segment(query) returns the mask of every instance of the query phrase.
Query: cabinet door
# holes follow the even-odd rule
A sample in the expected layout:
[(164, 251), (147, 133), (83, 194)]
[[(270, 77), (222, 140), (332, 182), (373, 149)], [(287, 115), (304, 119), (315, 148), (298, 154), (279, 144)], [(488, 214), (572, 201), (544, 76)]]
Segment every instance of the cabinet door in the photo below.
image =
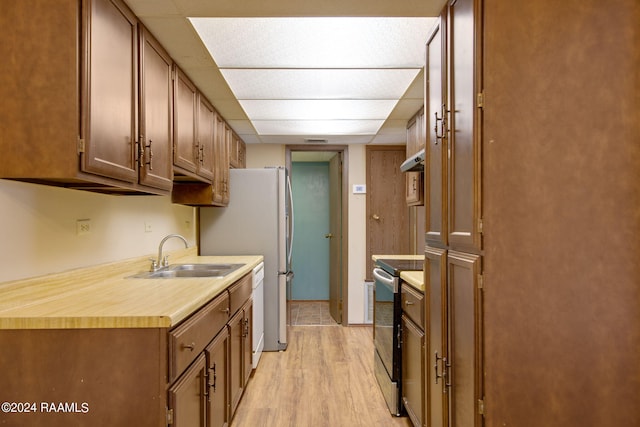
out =
[(177, 67), (175, 67), (174, 106), (174, 145), (175, 145), (173, 162), (176, 167), (182, 170), (181, 172), (190, 172), (194, 177), (197, 167), (196, 125), (198, 106), (197, 89), (184, 73)]
[(447, 276), (446, 271), (447, 265), (446, 250), (427, 246), (425, 250), (425, 291), (426, 309), (425, 318), (427, 322), (426, 330), (428, 339), (426, 345), (427, 385), (426, 389), (427, 397), (427, 424), (431, 427), (444, 427), (448, 425), (448, 401), (447, 396), (448, 390), (445, 386), (445, 380), (443, 376), (444, 363), (442, 358), (446, 358), (447, 344), (447, 325), (446, 312)]
[(243, 309), (244, 314), (243, 349), (243, 387), (245, 387), (249, 380), (253, 368), (252, 359), (252, 336), (253, 308), (252, 300), (250, 299)]
[(229, 142), (230, 130), (224, 120), (220, 115), (216, 114), (215, 156), (215, 167), (213, 185), (213, 203), (219, 205), (227, 205), (229, 198), (228, 184), (229, 170)]
[(138, 94), (138, 48), (137, 21), (135, 16), (120, 0), (94, 0), (87, 3), (87, 28), (84, 33), (87, 55), (83, 64), (84, 76), (83, 96), (85, 109), (83, 113), (83, 127), (82, 134), (85, 140), (85, 151), (81, 158), (81, 167), (83, 171), (113, 178), (130, 183), (138, 183), (138, 170), (136, 160), (137, 114)]
[[(406, 150), (407, 158), (417, 153), (422, 147), (422, 136), (423, 128), (422, 121), (424, 118), (424, 113), (422, 109), (409, 121), (407, 129), (407, 137)], [(423, 195), (422, 172), (406, 172), (406, 201), (408, 206), (415, 206), (423, 204)]]
[(243, 355), (244, 329), (244, 318), (243, 311), (239, 310), (228, 323), (229, 331), (229, 347), (230, 345), (229, 358), (230, 406), (230, 412), (229, 417), (232, 419), (243, 392), (244, 383), (243, 366), (242, 359)]
[(206, 349), (208, 377), (207, 427), (223, 427), (228, 425), (229, 419), (229, 390), (228, 386), (229, 352), (229, 335), (226, 326), (216, 337)]
[(205, 426), (205, 407), (206, 381), (205, 377), (206, 367), (206, 360), (203, 352), (195, 361), (182, 375), (169, 390), (169, 404), (170, 408), (173, 412), (173, 427), (188, 427)]
[(476, 27), (476, 19), (481, 15), (474, 10), (480, 0), (453, 0), (450, 5), (448, 18), (449, 60), (449, 101), (448, 105), (450, 122), (449, 143), (450, 158), (449, 185), (449, 219), (448, 223), (449, 245), (452, 249), (464, 251), (477, 251), (481, 249), (480, 196), (480, 112), (477, 101), (480, 91), (479, 83), (481, 74), (479, 57), (481, 42), (480, 34)]
[(423, 204), (423, 181), (421, 172), (406, 172), (406, 201), (408, 206), (418, 206)]
[(414, 324), (406, 314), (402, 314), (402, 401), (409, 417), (415, 427), (424, 426), (425, 386), (425, 366), (424, 362), (425, 350), (425, 336), (424, 331)]
[(238, 137), (239, 141), (238, 150), (238, 155), (237, 168), (245, 168), (246, 166), (246, 145), (244, 141)]
[(225, 129), (225, 138), (224, 142), (221, 146), (222, 152), (219, 161), (218, 165), (221, 172), (223, 185), (222, 188), (222, 205), (226, 206), (228, 204), (230, 196), (229, 187), (230, 170), (229, 165), (229, 155), (232, 133), (231, 129), (225, 121), (224, 125)]
[(445, 6), (442, 14), (429, 39), (426, 46), (425, 93), (425, 116), (426, 126), (425, 165), (424, 174), (425, 184), (426, 240), (429, 244), (443, 246), (447, 245), (447, 205), (448, 201), (447, 196), (448, 171), (446, 111), (446, 58), (445, 35), (447, 10)]
[(448, 262), (448, 318), (450, 323), (448, 333), (450, 346), (446, 363), (450, 365), (446, 380), (449, 385), (450, 427), (478, 427), (482, 425), (482, 408), (477, 407), (483, 399), (482, 374), (482, 296), (479, 286), (480, 257), (475, 255), (449, 251), (447, 256)]
[(201, 94), (199, 94), (197, 130), (198, 128), (197, 153), (197, 174), (210, 181), (214, 179), (214, 128), (215, 124), (214, 109), (207, 99)]
[(172, 160), (173, 138), (173, 115), (172, 60), (163, 48), (144, 27), (140, 27), (140, 133), (139, 137), (140, 179), (141, 184), (168, 190), (172, 188), (173, 173)]

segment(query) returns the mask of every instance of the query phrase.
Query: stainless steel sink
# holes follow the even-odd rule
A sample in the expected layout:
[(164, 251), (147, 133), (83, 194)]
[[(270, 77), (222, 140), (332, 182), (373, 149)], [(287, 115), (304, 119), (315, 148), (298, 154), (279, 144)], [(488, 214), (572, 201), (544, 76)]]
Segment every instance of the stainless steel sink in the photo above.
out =
[(163, 278), (169, 279), (173, 278), (216, 277), (224, 277), (246, 264), (174, 264), (155, 271), (144, 272), (128, 277), (133, 278), (160, 279)]
[(227, 271), (231, 272), (245, 265), (243, 264), (202, 264), (197, 263), (193, 264), (174, 264), (169, 266), (167, 270), (180, 271), (189, 271), (214, 270)]

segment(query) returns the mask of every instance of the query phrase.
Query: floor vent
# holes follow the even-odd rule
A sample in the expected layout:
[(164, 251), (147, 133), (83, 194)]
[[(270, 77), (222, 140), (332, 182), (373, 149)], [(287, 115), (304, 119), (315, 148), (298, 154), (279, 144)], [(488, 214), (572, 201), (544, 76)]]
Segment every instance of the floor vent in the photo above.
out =
[(364, 285), (365, 293), (364, 297), (365, 305), (365, 309), (364, 311), (365, 315), (364, 324), (373, 324), (374, 297), (373, 293), (374, 289), (374, 282), (365, 282)]

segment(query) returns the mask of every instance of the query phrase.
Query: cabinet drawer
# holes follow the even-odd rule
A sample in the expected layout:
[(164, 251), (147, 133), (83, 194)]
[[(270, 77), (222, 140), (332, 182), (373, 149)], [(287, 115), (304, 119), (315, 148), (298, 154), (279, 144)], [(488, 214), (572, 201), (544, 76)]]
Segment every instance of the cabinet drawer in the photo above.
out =
[(230, 301), (229, 300), (230, 310), (230, 316), (237, 312), (251, 296), (252, 290), (252, 278), (251, 274), (247, 274), (242, 278), (228, 288)]
[(406, 282), (402, 282), (401, 287), (401, 303), (403, 312), (417, 325), (424, 330), (424, 294), (414, 288)]
[(204, 350), (207, 345), (226, 324), (228, 320), (229, 312), (229, 298), (228, 293), (224, 292), (193, 315), (183, 323), (169, 332), (169, 358), (170, 362), (169, 371), (169, 381), (173, 382), (196, 357)]

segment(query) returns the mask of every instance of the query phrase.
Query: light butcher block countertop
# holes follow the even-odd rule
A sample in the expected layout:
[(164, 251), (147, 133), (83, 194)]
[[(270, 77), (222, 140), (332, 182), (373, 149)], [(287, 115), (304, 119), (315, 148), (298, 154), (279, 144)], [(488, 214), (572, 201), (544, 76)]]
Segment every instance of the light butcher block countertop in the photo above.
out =
[(263, 256), (197, 256), (197, 247), (178, 251), (168, 252), (170, 264), (183, 263), (242, 263), (246, 265), (224, 277), (157, 279), (129, 278), (129, 276), (149, 270), (150, 265), (149, 256), (22, 280), (0, 283), (0, 329), (136, 328), (169, 328), (176, 325), (223, 291), (230, 285), (248, 273), (263, 260)]
[(401, 279), (423, 293), (425, 288), (424, 283), (424, 271), (403, 271), (400, 275)]

